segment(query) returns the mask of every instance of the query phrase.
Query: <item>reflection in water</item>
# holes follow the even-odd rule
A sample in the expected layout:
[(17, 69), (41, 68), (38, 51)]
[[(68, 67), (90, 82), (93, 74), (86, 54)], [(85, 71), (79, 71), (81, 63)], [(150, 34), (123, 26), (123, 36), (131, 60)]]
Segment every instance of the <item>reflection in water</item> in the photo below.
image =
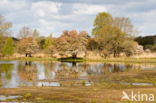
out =
[(86, 81), (85, 84), (85, 86), (91, 86), (93, 84), (90, 82)]
[(63, 62), (32, 62), (28, 61), (24, 62), (20, 61), (0, 61), (0, 82), (2, 83), (2, 87), (5, 88), (16, 88), (22, 86), (63, 86), (59, 84), (64, 81), (68, 81), (72, 83), (74, 81), (78, 81), (82, 80), (84, 81), (82, 85), (88, 86), (92, 86), (94, 80), (95, 83), (95, 79), (93, 80), (93, 77), (99, 77), (105, 75), (111, 75), (111, 73), (116, 73), (125, 72), (137, 69), (144, 70), (148, 69), (146, 68), (154, 69), (155, 71), (156, 65), (143, 65), (119, 64), (97, 63), (86, 63), (88, 62), (81, 63), (83, 62), (79, 63), (73, 62), (75, 63)]
[(31, 62), (26, 62), (24, 66), (22, 62), (20, 62), (18, 66), (18, 74), (22, 80), (27, 81), (33, 81), (37, 80), (37, 73), (36, 64), (33, 64), (32, 66)]
[(14, 65), (12, 64), (1, 64), (0, 67), (0, 72), (4, 73), (6, 74), (1, 74), (0, 76), (4, 76), (4, 78), (8, 80), (12, 78), (11, 77), (12, 73), (11, 75), (13, 68)]
[(22, 97), (23, 96), (8, 96), (0, 95), (0, 101), (11, 99), (14, 99)]
[(110, 72), (113, 72), (111, 73), (116, 72), (123, 72), (126, 67), (125, 65), (121, 64), (122, 65), (112, 64), (110, 67)]
[(60, 86), (60, 83), (58, 82), (39, 82), (38, 81), (37, 86)]
[(31, 63), (33, 62), (29, 61), (25, 61), (25, 65), (27, 65), (31, 66)]
[(155, 84), (149, 83), (132, 83), (132, 85), (139, 86), (153, 86)]

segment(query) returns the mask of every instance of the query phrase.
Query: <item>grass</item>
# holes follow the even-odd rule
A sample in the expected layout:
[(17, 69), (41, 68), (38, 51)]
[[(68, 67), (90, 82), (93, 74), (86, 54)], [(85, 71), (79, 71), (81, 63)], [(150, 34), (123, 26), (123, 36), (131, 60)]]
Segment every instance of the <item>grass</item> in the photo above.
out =
[(154, 87), (141, 87), (137, 88), (134, 86), (130, 86), (127, 88), (121, 85), (115, 84), (107, 84), (103, 83), (95, 86), (87, 87), (82, 86), (74, 87), (34, 87), (20, 88), (6, 89), (8, 88), (2, 89), (0, 89), (0, 94), (3, 95), (19, 95), (23, 96), (23, 97), (16, 99), (8, 100), (10, 101), (14, 101), (19, 102), (23, 101), (25, 102), (29, 102), (29, 101), (37, 103), (37, 102), (42, 103), (82, 103), (116, 103), (120, 102), (121, 103), (126, 103), (123, 101), (121, 101), (122, 93), (122, 91), (129, 91), (127, 92), (134, 91), (138, 91), (142, 93), (152, 93), (156, 95), (156, 88)]
[(131, 63), (156, 63), (156, 58), (134, 58), (128, 57), (126, 58), (113, 58), (99, 59), (85, 59), (85, 61), (94, 62), (118, 62)]

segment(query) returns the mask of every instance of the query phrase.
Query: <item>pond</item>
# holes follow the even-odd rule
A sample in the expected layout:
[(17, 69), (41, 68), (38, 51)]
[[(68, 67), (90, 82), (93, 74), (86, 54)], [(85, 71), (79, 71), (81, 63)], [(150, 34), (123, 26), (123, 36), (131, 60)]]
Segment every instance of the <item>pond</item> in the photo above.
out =
[[(52, 86), (56, 87), (63, 86), (81, 86), (79, 85), (86, 86), (91, 86), (104, 81), (110, 83), (119, 83), (127, 85), (128, 84), (137, 85), (135, 86), (144, 85), (150, 85), (148, 86), (155, 85), (152, 81), (141, 82), (140, 77), (141, 76), (147, 76), (145, 80), (149, 80), (151, 79), (155, 80), (155, 74), (153, 74), (156, 70), (156, 65), (152, 64), (136, 64), (112, 63), (92, 62), (77, 62), (79, 63), (73, 62), (63, 62), (49, 61), (45, 62), (33, 61), (34, 62), (28, 61), (0, 61), (0, 88), (14, 88), (32, 86)], [(127, 81), (128, 75), (129, 77), (128, 81), (132, 79), (130, 78), (136, 77), (139, 82), (133, 82)], [(148, 74), (149, 75), (144, 75), (144, 73)], [(134, 76), (132, 75), (135, 74)]]

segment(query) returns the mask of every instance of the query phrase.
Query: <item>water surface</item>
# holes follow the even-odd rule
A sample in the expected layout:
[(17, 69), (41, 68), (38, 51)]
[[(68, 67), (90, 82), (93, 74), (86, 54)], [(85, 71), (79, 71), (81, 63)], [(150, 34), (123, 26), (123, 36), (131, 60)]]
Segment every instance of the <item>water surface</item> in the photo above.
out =
[[(156, 70), (156, 65), (146, 64), (126, 64), (122, 63), (118, 64), (108, 63), (104, 63), (100, 62), (96, 63), (92, 62), (82, 62), (78, 63), (68, 62), (51, 62), (53, 61), (45, 62), (40, 62), (20, 61), (0, 61), (0, 88), (14, 88), (32, 86), (58, 86), (56, 87), (62, 86), (66, 86), (70, 83), (70, 86), (77, 86), (81, 85), (86, 86), (91, 86), (102, 81), (106, 81), (110, 82), (126, 84), (128, 82), (118, 81), (112, 81), (107, 79), (114, 74), (119, 75), (117, 74), (130, 73), (134, 73), (140, 71), (145, 71), (150, 72), (148, 71), (155, 72)], [(130, 83), (133, 85), (152, 85), (154, 84), (148, 83), (139, 83), (135, 82), (137, 83)], [(153, 78), (149, 76), (149, 78), (151, 78), (152, 79)]]

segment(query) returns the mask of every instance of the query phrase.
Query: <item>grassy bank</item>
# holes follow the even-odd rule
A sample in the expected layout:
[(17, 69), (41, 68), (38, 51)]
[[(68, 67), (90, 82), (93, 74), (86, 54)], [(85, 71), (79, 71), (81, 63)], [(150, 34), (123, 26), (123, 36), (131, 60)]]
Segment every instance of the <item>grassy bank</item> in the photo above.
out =
[(86, 59), (86, 61), (95, 62), (119, 62), (132, 63), (156, 63), (156, 58), (130, 58), (126, 57), (128, 58), (113, 58), (99, 59)]
[[(37, 103), (132, 103), (129, 101), (122, 101), (121, 98), (123, 96), (122, 92), (125, 91), (129, 93), (129, 92), (133, 91), (138, 94), (138, 90), (141, 93), (145, 93), (152, 94), (156, 95), (156, 88), (154, 87), (142, 87), (138, 88), (132, 87), (124, 87), (117, 85), (113, 85), (107, 84), (107, 88), (106, 89), (106, 84), (104, 85), (102, 85), (90, 87), (84, 87), (78, 86), (80, 87), (31, 87), (7, 89), (0, 89), (0, 94), (3, 95), (17, 95), (22, 96), (22, 97), (15, 99), (9, 100), (5, 100), (8, 101), (29, 102), (29, 101)], [(121, 88), (113, 88), (115, 87), (123, 87)], [(148, 103), (146, 102), (140, 102), (143, 103)]]
[(96, 59), (82, 58), (73, 59), (71, 58), (64, 59), (50, 58), (46, 57), (46, 58), (29, 57), (25, 57), (19, 58), (9, 57), (11, 58), (0, 58), (0, 60), (17, 60), (32, 61), (56, 61), (71, 62), (118, 62), (133, 63), (156, 63), (156, 58), (129, 58), (131, 57), (127, 58), (129, 57), (125, 58), (112, 58), (100, 59)]

